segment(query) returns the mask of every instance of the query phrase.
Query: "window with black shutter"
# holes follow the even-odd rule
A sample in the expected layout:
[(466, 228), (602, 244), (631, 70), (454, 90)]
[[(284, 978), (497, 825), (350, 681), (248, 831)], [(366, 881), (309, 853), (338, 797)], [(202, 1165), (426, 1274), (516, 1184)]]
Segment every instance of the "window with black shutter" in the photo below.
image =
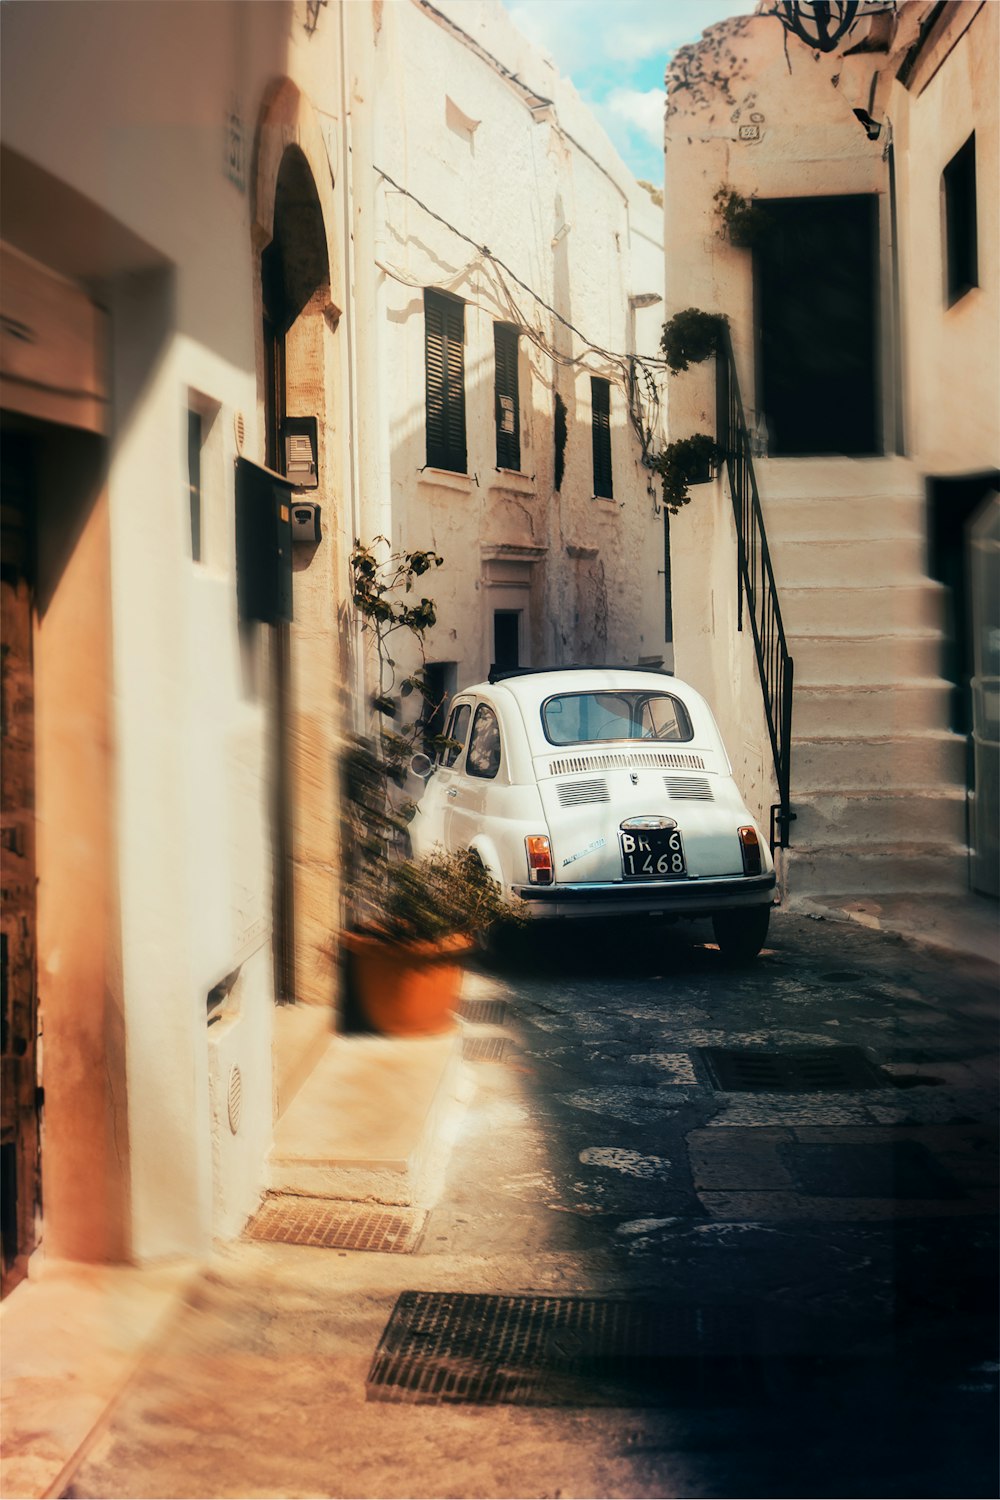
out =
[(497, 468), (520, 471), (518, 371), (518, 330), (514, 325), (496, 323), (494, 327), (495, 365), (495, 411), (497, 454)]
[(556, 393), (555, 398), (554, 423), (554, 487), (557, 492), (561, 490), (565, 472), (565, 455), (568, 436), (568, 424), (566, 403), (560, 394)]
[(591, 377), (592, 408), (592, 429), (594, 496), (613, 498), (610, 422), (610, 383), (604, 379)]
[(427, 466), (462, 473), (467, 473), (464, 385), (464, 303), (460, 300), (427, 288), (424, 293), (425, 325)]
[(953, 305), (978, 283), (976, 164), (975, 135), (969, 138), (944, 169), (943, 180), (945, 214), (947, 303)]

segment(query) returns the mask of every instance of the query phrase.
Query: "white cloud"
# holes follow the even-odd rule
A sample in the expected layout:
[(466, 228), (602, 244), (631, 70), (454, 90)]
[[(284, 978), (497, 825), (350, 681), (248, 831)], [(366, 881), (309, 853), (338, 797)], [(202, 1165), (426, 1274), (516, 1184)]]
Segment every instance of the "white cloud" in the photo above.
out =
[(678, 47), (698, 39), (705, 28), (732, 15), (750, 13), (756, 0), (620, 0), (610, 9), (605, 0), (506, 0), (505, 6), (515, 24), (531, 43), (550, 54), (561, 72), (571, 77), (582, 70), (610, 62), (638, 63), (655, 57), (665, 58)]
[(653, 146), (662, 147), (664, 124), (665, 94), (663, 89), (640, 90), (622, 87), (612, 90), (596, 107), (605, 122), (612, 120), (619, 121), (636, 132)]

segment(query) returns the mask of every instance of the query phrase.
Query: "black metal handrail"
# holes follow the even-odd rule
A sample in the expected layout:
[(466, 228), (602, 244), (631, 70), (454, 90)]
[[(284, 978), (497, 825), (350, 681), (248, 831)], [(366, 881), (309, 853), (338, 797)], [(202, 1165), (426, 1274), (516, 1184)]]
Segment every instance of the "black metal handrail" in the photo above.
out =
[(717, 439), (725, 460), (736, 522), (738, 554), (738, 627), (742, 632), (745, 600), (752, 632), (771, 746), (779, 801), (770, 808), (770, 840), (772, 850), (789, 846), (790, 823), (795, 819), (790, 806), (790, 771), (793, 677), (793, 660), (788, 650), (759, 497), (750, 441), (739, 387), (730, 334), (727, 327), (722, 330), (716, 363)]

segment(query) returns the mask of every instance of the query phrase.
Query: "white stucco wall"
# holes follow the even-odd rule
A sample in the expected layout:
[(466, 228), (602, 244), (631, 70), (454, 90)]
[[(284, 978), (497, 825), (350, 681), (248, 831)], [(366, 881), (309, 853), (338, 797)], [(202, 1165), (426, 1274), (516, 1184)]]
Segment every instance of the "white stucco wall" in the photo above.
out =
[[(998, 147), (997, 60), (1000, 55), (1000, 11), (994, 4), (979, 5), (974, 2), (953, 6), (939, 37), (920, 59), (907, 87), (897, 82), (886, 94), (885, 110), (893, 125), (897, 161), (907, 438), (913, 457), (925, 473), (952, 474), (994, 468), (1000, 461), (1000, 268), (998, 261), (1000, 154)], [(947, 306), (942, 172), (974, 131), (976, 156), (978, 239), (978, 285), (952, 306)]]
[[(256, 337), (248, 186), (256, 112), (270, 79), (284, 70), (293, 9), (283, 4), (159, 4), (59, 4), (17, 7), (4, 16), (4, 144), (88, 200), (76, 222), (55, 199), (47, 222), (20, 223), (8, 210), (8, 234), (30, 233), (43, 242), (35, 250), (84, 281), (110, 313), (113, 410), (109, 467), (114, 695), (114, 788), (126, 1039), (132, 1254), (138, 1259), (197, 1253), (215, 1233), (235, 1231), (255, 1197), (272, 1120), (271, 1056), (270, 865), (266, 771), (268, 752), (261, 631), (239, 634), (236, 609), (233, 502), (234, 414), (243, 413), (248, 454), (263, 455), (257, 420)], [(207, 992), (241, 964), (236, 1057), (243, 1073), (243, 1114), (238, 1136), (212, 1117)], [(204, 563), (191, 561), (187, 495), (186, 414), (189, 401), (216, 415), (202, 456)], [(242, 185), (226, 178), (227, 115), (232, 110), (242, 130)], [(226, 1153), (224, 1182), (212, 1171), (221, 1147)], [(135, 237), (116, 247), (117, 225)]]
[[(356, 704), (342, 605), (349, 542), (384, 531), (404, 546), (436, 546), (448, 560), (434, 581), (441, 622), (428, 643), (430, 657), (457, 662), (459, 682), (481, 676), (491, 659), (491, 609), (531, 601), (527, 660), (670, 658), (663, 631), (662, 519), (627, 418), (620, 365), (634, 349), (655, 355), (663, 308), (630, 311), (629, 296), (660, 288), (662, 219), (571, 90), (519, 36), (498, 4), (442, 3), (443, 21), (414, 0), (325, 6), (310, 33), (304, 4), (97, 0), (85, 6), (59, 1), (4, 10), (4, 146), (25, 160), (32, 194), (5, 198), (5, 234), (16, 246), (85, 287), (110, 316), (112, 412), (109, 453), (114, 837), (127, 1061), (108, 1086), (127, 1099), (128, 1247), (137, 1260), (203, 1251), (213, 1235), (236, 1232), (255, 1198), (272, 1124), (271, 827), (267, 631), (237, 628), (233, 474), (239, 413), (247, 457), (264, 459), (257, 258), (267, 235), (266, 164), (294, 140), (305, 150), (323, 205), (330, 250), (331, 298), (321, 364), (330, 406), (319, 414), (329, 488), (324, 494), (328, 595), (296, 573), (299, 597), (316, 604), (296, 666), (299, 689), (313, 662)], [(443, 286), (467, 299), (466, 378), (470, 479), (419, 476), (424, 463), (423, 286)], [(521, 338), (522, 474), (496, 474), (492, 321), (524, 317), (566, 357), (606, 349), (558, 377), (571, 419), (564, 486), (553, 495), (553, 362)], [(612, 378), (613, 501), (592, 499), (589, 373)], [(203, 412), (203, 562), (190, 559), (186, 434), (188, 404)], [(516, 312), (502, 298), (487, 260), (375, 175), (379, 167), (509, 267)], [(536, 111), (447, 18), (556, 106)], [(222, 1021), (206, 1028), (207, 992), (241, 967)], [(243, 1075), (240, 1131), (229, 1131), (225, 1090), (234, 1061)], [(516, 275), (583, 333), (578, 339), (513, 282)], [(254, 149), (262, 109), (272, 109), (260, 153)]]
[[(752, 256), (749, 250), (732, 245), (723, 232), (714, 197), (724, 185), (747, 197), (772, 198), (868, 193), (880, 194), (883, 241), (889, 230), (883, 199), (888, 185), (882, 143), (868, 141), (852, 110), (867, 101), (866, 61), (819, 56), (789, 39), (787, 60), (779, 23), (772, 17), (754, 14), (708, 28), (700, 44), (670, 65), (665, 141), (666, 318), (690, 306), (728, 317), (745, 412), (752, 431), (756, 417)], [(719, 481), (693, 489), (691, 501), (671, 521), (676, 674), (696, 685), (713, 704), (744, 796), (766, 827), (767, 809), (776, 797), (770, 748), (750, 631), (739, 632), (736, 534), (728, 488)], [(671, 441), (699, 432), (715, 436), (715, 365), (710, 360), (668, 379), (668, 428)], [(883, 286), (883, 327), (892, 310), (889, 284)], [(891, 415), (886, 392), (885, 421)]]
[[(439, 622), (427, 641), (429, 659), (456, 662), (458, 685), (484, 675), (492, 656), (492, 611), (523, 607), (530, 620), (522, 646), (524, 661), (635, 660), (664, 656), (662, 523), (627, 415), (620, 365), (638, 339), (642, 352), (656, 353), (662, 310), (630, 314), (629, 295), (659, 290), (662, 277), (661, 212), (634, 182), (593, 120), (546, 59), (531, 51), (498, 4), (443, 4), (444, 20), (409, 0), (383, 8), (364, 74), (355, 49), (352, 132), (362, 134), (361, 112), (370, 105), (370, 149), (374, 174), (374, 268), (356, 263), (360, 318), (366, 273), (373, 279), (369, 325), (378, 350), (377, 399), (389, 419), (371, 456), (363, 512), (366, 534), (389, 533), (398, 547), (435, 547), (446, 559), (432, 581)], [(423, 288), (447, 290), (465, 301), (465, 375), (468, 476), (426, 472)], [(588, 344), (613, 355), (593, 352), (554, 376), (553, 360), (522, 334), (519, 346), (521, 471), (496, 471), (493, 322), (524, 321), (565, 356), (582, 357)], [(611, 379), (614, 500), (593, 499), (590, 402), (590, 374)], [(567, 403), (569, 426), (564, 483), (554, 492), (554, 388)], [(523, 81), (515, 88), (476, 46)], [(525, 88), (556, 104), (531, 110)], [(572, 335), (543, 304), (555, 309), (585, 337)], [(362, 191), (354, 154), (355, 193)]]

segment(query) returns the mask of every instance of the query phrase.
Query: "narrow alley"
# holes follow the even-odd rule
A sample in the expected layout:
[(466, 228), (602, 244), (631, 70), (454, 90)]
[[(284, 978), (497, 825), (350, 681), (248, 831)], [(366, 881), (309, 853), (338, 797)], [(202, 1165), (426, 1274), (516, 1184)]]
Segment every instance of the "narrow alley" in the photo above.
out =
[[(769, 949), (747, 970), (727, 969), (715, 947), (682, 936), (609, 943), (597, 929), (467, 976), (461, 1028), (469, 1090), (442, 1197), (385, 1253), (242, 1241), (222, 1247), (189, 1295), (182, 1315), (139, 1372), (64, 1494), (75, 1497), (168, 1496), (973, 1496), (994, 1494), (996, 1175), (994, 986), (985, 965), (935, 956), (860, 927), (776, 914)], [(763, 1077), (740, 1061), (745, 1048), (776, 1058)]]

